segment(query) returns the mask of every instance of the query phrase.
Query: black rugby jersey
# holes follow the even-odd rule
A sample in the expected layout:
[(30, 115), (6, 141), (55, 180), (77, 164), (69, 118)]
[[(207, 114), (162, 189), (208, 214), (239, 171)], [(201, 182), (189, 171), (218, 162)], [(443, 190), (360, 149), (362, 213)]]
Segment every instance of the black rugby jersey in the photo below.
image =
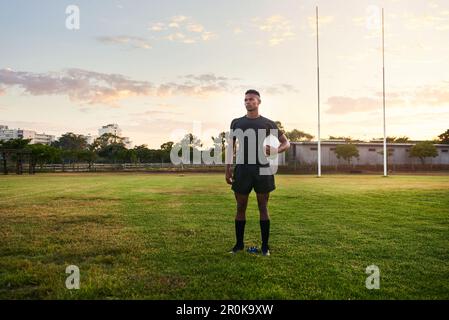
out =
[[(266, 137), (270, 135), (270, 129), (277, 129), (277, 138), (280, 138), (284, 133), (278, 127), (275, 122), (267, 118), (260, 115), (256, 118), (250, 118), (245, 115), (245, 116), (238, 118), (233, 119), (229, 128), (233, 130), (241, 129), (244, 133), (247, 129), (253, 131), (255, 135), (255, 145), (249, 146), (248, 136), (244, 136), (244, 158), (242, 159), (237, 158), (237, 164), (241, 163), (246, 164), (255, 164), (259, 166), (269, 166), (268, 160), (264, 154), (261, 155), (264, 163), (261, 163), (258, 158), (258, 153), (259, 147), (263, 151), (263, 140), (259, 142), (258, 134), (258, 130), (263, 130), (264, 132), (263, 136)], [(248, 159), (248, 150), (255, 150), (255, 159)], [(239, 138), (234, 131), (234, 141)], [(240, 146), (242, 146), (242, 142), (238, 141)]]

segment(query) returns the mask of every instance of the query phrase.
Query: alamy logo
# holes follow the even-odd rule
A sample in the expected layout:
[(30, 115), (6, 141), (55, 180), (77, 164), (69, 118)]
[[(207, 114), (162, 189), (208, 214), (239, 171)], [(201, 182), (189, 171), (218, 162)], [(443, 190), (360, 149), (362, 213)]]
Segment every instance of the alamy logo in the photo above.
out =
[(79, 30), (80, 28), (80, 11), (78, 6), (74, 5), (69, 5), (68, 7), (67, 5), (65, 12), (68, 16), (67, 16), (65, 21), (65, 25), (68, 30)]
[(380, 271), (378, 266), (374, 265), (371, 265), (366, 268), (365, 273), (369, 275), (366, 279), (365, 286), (366, 284), (366, 288), (370, 290), (375, 289), (380, 289)]
[(366, 18), (366, 28), (370, 30), (377, 30), (380, 28), (381, 24), (381, 11), (379, 7), (374, 5), (371, 5), (366, 8), (367, 17)]
[[(218, 137), (214, 138), (214, 148), (202, 151), (191, 147), (193, 136), (186, 135), (181, 141), (173, 145), (170, 154), (171, 162), (176, 165), (183, 164), (223, 164), (223, 150), (225, 154), (224, 159), (225, 164), (234, 164), (234, 144), (236, 151), (236, 164), (254, 164), (269, 165), (265, 167), (260, 167), (259, 175), (271, 175), (277, 172), (279, 157), (277, 152), (277, 148), (279, 144), (277, 129), (248, 129), (244, 131), (241, 129), (231, 130), (225, 133), (224, 141), (228, 143), (224, 148), (222, 137)], [(268, 146), (270, 150), (270, 155), (266, 156), (266, 150)]]
[(80, 271), (78, 266), (74, 265), (68, 265), (66, 269), (66, 274), (70, 274), (66, 279), (65, 284), (67, 289), (80, 289)]

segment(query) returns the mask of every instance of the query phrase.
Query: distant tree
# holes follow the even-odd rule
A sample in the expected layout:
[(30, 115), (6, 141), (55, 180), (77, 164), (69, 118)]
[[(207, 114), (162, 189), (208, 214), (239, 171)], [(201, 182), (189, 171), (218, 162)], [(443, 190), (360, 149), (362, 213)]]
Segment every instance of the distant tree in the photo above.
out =
[(449, 129), (446, 130), (446, 131), (438, 136), (439, 140), (439, 143), (445, 144), (449, 144)]
[(166, 150), (159, 149), (157, 150), (151, 150), (152, 154), (152, 156), (155, 162), (169, 163), (171, 161), (170, 158), (170, 153), (171, 149), (170, 147), (170, 151)]
[(89, 169), (91, 169), (92, 165), (98, 157), (96, 152), (92, 150), (81, 150), (76, 152), (76, 156), (77, 160), (84, 162), (87, 162), (89, 165)]
[(279, 121), (275, 121), (276, 124), (279, 130), (285, 133), (285, 130), (281, 122)]
[(405, 143), (409, 141), (409, 138), (406, 136), (402, 136), (404, 137), (387, 137), (386, 139), (387, 143)]
[(438, 152), (436, 148), (432, 142), (428, 141), (422, 141), (424, 142), (419, 142), (410, 149), (410, 157), (416, 157), (420, 159), (423, 165), (424, 163), (425, 165), (425, 158), (430, 157), (434, 157), (438, 156)]
[(8, 174), (7, 165), (7, 158), (9, 153), (13, 150), (13, 157), (16, 162), (17, 173), (21, 175), (22, 169), (22, 157), (20, 153), (15, 151), (23, 150), (29, 143), (32, 139), (24, 139), (18, 138), (20, 139), (13, 139), (0, 141), (0, 151), (2, 155), (3, 163), (3, 170), (4, 174)]
[(109, 133), (104, 133), (104, 134), (96, 138), (92, 144), (92, 148), (96, 150), (104, 149), (105, 148), (111, 145), (121, 146), (125, 147), (125, 141), (124, 143), (125, 138)]
[(101, 157), (108, 162), (116, 163), (117, 161), (123, 162), (126, 158), (128, 148), (127, 150), (125, 147), (122, 143), (112, 143), (102, 146), (97, 150), (97, 154)]
[(138, 145), (134, 146), (134, 150), (143, 150), (148, 149), (147, 145), (145, 144), (141, 144), (143, 145)]
[(298, 130), (296, 129), (291, 130), (293, 131), (289, 131), (285, 133), (285, 134), (289, 141), (294, 142), (305, 141), (309, 141), (313, 139), (314, 137), (314, 136), (303, 131)]
[(170, 152), (173, 146), (174, 142), (170, 141), (163, 143), (160, 147), (161, 150), (164, 151)]
[[(216, 137), (212, 136), (211, 138), (214, 143), (215, 143), (216, 140), (219, 141), (221, 148), (221, 161), (224, 162), (225, 158), (226, 139), (226, 132), (220, 132), (218, 136)], [(212, 147), (212, 151), (211, 153), (213, 157), (215, 155), (214, 150), (215, 152), (215, 147), (216, 146)]]
[(133, 149), (129, 150), (123, 147), (119, 147), (116, 152), (116, 154), (111, 156), (113, 159), (115, 156), (115, 159), (122, 163), (133, 162), (135, 163), (136, 161), (136, 154), (134, 150)]
[(197, 148), (202, 147), (203, 144), (202, 143), (200, 139), (191, 133), (188, 133), (182, 138), (181, 142), (186, 142), (189, 147), (193, 148)]
[(41, 144), (33, 144), (28, 146), (27, 144), (26, 149), (30, 150), (31, 152), (30, 164), (31, 168), (30, 172), (34, 173), (36, 165), (38, 165), (41, 167), (45, 164), (49, 163), (53, 163), (59, 160), (60, 156), (60, 149), (49, 145)]
[(146, 144), (141, 144), (143, 145), (138, 145), (134, 146), (134, 149), (136, 158), (136, 162), (142, 163), (146, 162), (150, 162), (151, 157), (150, 150), (148, 149)]
[(60, 161), (62, 162), (64, 169), (64, 164), (67, 163), (75, 163), (78, 159), (78, 151), (76, 150), (64, 149), (60, 149), (60, 154), (59, 152), (60, 157)]
[(351, 163), (351, 159), (354, 157), (359, 158), (359, 152), (357, 148), (354, 144), (341, 144), (343, 145), (338, 145), (336, 146), (334, 151), (338, 159), (342, 158), (347, 161), (349, 166)]
[(193, 163), (193, 156), (194, 150), (197, 150), (198, 152), (202, 152), (198, 149), (203, 146), (203, 144), (200, 139), (191, 133), (188, 133), (178, 142), (172, 147), (180, 148), (178, 155), (180, 156), (181, 149), (183, 145), (187, 145), (189, 149), (190, 157), (190, 163)]
[(332, 136), (330, 135), (328, 139), (331, 140), (343, 140), (347, 142), (363, 142), (362, 140), (351, 138), (353, 137), (336, 136)]
[(395, 139), (395, 142), (398, 143), (405, 143), (409, 141), (409, 137), (405, 136), (401, 137), (399, 137)]
[(128, 157), (129, 161), (133, 162), (146, 163), (153, 163), (170, 162), (170, 153), (172, 141), (168, 143), (164, 143), (161, 147), (164, 146), (163, 149), (150, 149), (144, 144), (136, 146), (128, 152)]
[(138, 157), (137, 158), (137, 153), (135, 149), (130, 149), (128, 150), (127, 151), (127, 159), (129, 159), (129, 161), (133, 163), (137, 163)]
[(16, 139), (13, 139), (0, 141), (0, 148), (5, 149), (12, 149), (17, 150), (25, 148), (29, 143), (30, 143), (31, 139), (25, 139), (20, 138)]
[(52, 143), (52, 146), (63, 149), (64, 150), (86, 150), (88, 146), (87, 139), (87, 138), (82, 135), (78, 135), (71, 132), (70, 132), (63, 134), (60, 138)]

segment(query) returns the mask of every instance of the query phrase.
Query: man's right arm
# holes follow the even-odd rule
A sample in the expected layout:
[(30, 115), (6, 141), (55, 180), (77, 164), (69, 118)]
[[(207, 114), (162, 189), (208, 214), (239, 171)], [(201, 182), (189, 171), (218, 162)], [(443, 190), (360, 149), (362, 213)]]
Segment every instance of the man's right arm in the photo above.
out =
[(233, 128), (233, 123), (231, 123), (231, 128), (230, 133), (227, 140), (227, 146), (225, 154), (225, 177), (226, 181), (228, 184), (232, 184), (232, 178), (233, 180), (232, 173), (233, 175), (232, 168), (233, 160), (236, 149), (235, 142), (235, 136), (234, 138), (232, 134)]
[(225, 177), (226, 181), (228, 184), (232, 184), (233, 178), (233, 174), (232, 169), (233, 159), (235, 152), (236, 147), (235, 146), (235, 141), (231, 136), (228, 140), (226, 153), (225, 168)]

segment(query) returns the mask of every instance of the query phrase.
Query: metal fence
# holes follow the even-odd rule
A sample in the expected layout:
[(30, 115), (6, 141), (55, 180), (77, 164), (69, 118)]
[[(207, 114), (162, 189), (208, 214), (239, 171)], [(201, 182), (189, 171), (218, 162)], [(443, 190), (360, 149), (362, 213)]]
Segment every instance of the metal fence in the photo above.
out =
[(119, 171), (128, 172), (159, 172), (182, 171), (224, 171), (224, 165), (210, 165), (200, 164), (196, 165), (192, 164), (184, 165), (176, 165), (169, 163), (131, 163), (109, 164), (94, 163), (90, 165), (87, 163), (74, 163), (70, 164), (46, 164), (42, 166), (36, 166), (36, 172), (115, 172)]
[[(225, 165), (185, 164), (175, 165), (171, 163), (118, 163), (114, 164), (106, 163), (71, 163), (69, 164), (52, 164), (36, 165), (35, 170), (36, 173), (81, 172), (217, 172), (224, 173)], [(329, 173), (380, 173), (384, 170), (382, 165), (334, 165), (332, 166), (322, 166), (322, 171)], [(405, 165), (393, 165), (389, 166), (389, 172), (426, 172), (449, 171), (449, 165), (425, 164), (409, 164)], [(277, 173), (294, 173), (315, 174), (317, 170), (317, 164), (303, 164), (291, 162), (287, 165), (283, 165), (278, 167)], [(8, 172), (13, 175), (16, 170), (16, 166), (12, 163), (8, 163)], [(29, 172), (29, 163), (23, 163), (23, 173)]]

